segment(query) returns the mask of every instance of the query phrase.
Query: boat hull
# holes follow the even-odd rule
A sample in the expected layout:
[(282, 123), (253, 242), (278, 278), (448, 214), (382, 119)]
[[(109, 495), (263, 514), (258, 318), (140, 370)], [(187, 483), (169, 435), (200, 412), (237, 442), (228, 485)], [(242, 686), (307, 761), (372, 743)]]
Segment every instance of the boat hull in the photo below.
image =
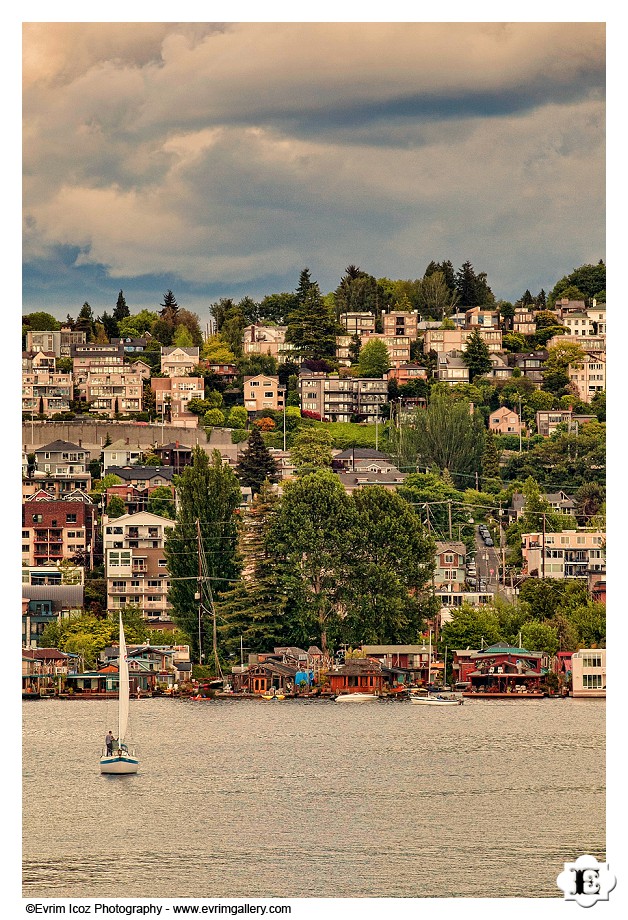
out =
[(375, 694), (352, 693), (348, 693), (336, 697), (335, 702), (338, 703), (362, 703), (375, 702), (379, 699)]
[(461, 699), (440, 699), (416, 697), (411, 697), (410, 703), (417, 705), (446, 706), (455, 706), (463, 704)]
[(110, 774), (133, 774), (138, 772), (139, 760), (127, 755), (120, 756), (110, 756), (102, 757), (100, 761), (100, 772)]

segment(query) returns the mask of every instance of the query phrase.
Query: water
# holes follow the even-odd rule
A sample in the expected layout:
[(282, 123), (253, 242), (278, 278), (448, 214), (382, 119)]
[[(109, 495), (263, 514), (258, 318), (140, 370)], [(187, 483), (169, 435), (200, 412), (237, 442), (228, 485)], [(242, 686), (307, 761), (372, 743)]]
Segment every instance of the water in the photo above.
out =
[(605, 860), (604, 700), (473, 701), (443, 710), (398, 702), (343, 706), (328, 702), (192, 701), (149, 699), (132, 702), (131, 730), (140, 756), (140, 773), (130, 776), (101, 776), (98, 765), (102, 740), (109, 726), (115, 730), (116, 704), (108, 701), (29, 701), (23, 705), (23, 895), (32, 897), (561, 897), (554, 881), (565, 863), (586, 852)]

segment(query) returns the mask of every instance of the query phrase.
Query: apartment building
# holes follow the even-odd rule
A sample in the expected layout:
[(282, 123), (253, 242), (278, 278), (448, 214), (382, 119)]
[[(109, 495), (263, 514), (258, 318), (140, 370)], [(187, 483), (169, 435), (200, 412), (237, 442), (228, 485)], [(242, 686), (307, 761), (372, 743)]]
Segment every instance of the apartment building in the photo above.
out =
[(56, 440), (36, 449), (35, 454), (36, 466), (38, 471), (58, 476), (65, 476), (70, 477), (75, 474), (82, 474), (86, 473), (89, 460), (89, 453), (80, 446), (63, 440)]
[(460, 351), (466, 339), (466, 335), (463, 329), (459, 328), (451, 329), (446, 329), (439, 328), (435, 329), (426, 329), (423, 335), (423, 350), (425, 354), (433, 351), (440, 355), (454, 350)]
[(412, 340), (416, 340), (418, 336), (418, 329), (419, 315), (417, 311), (408, 312), (406, 311), (391, 311), (382, 315), (382, 326), (384, 335), (398, 337), (407, 337)]
[(355, 415), (366, 421), (373, 421), (381, 415), (381, 406), (388, 401), (388, 384), (386, 378), (354, 378), (302, 370), (299, 379), (299, 391), (302, 410), (314, 412), (329, 421), (350, 422)]
[(568, 372), (570, 382), (575, 389), (578, 396), (583, 402), (589, 403), (596, 394), (606, 389), (606, 356), (605, 352), (592, 353), (588, 352), (577, 362), (569, 365)]
[(134, 366), (125, 366), (112, 371), (108, 369), (92, 369), (88, 372), (84, 387), (85, 398), (93, 412), (110, 416), (117, 413), (141, 412), (143, 405), (143, 375)]
[(179, 378), (191, 374), (199, 364), (200, 356), (200, 351), (199, 347), (184, 347), (175, 346), (171, 347), (162, 347), (161, 352), (161, 372), (172, 378)]
[(71, 350), (73, 346), (85, 344), (87, 336), (85, 331), (75, 331), (66, 326), (57, 331), (31, 331), (26, 333), (26, 351), (40, 351), (52, 353), (58, 358), (71, 356)]
[(527, 307), (515, 307), (512, 325), (513, 332), (525, 335), (533, 335), (536, 331), (536, 326), (535, 315), (533, 311)]
[(23, 373), (29, 373), (43, 371), (54, 372), (56, 369), (56, 358), (53, 352), (33, 351), (22, 351), (22, 369)]
[(560, 425), (567, 425), (569, 430), (573, 432), (577, 432), (580, 425), (585, 424), (596, 419), (595, 415), (574, 415), (571, 410), (542, 410), (536, 412), (536, 423), (537, 433), (545, 437), (552, 436)]
[(137, 606), (146, 619), (170, 620), (170, 608), (167, 598), (169, 576), (164, 551), (166, 532), (175, 525), (174, 521), (145, 511), (112, 519), (104, 518), (103, 533), (103, 550), (105, 558), (105, 573), (107, 584), (107, 610), (114, 611), (127, 605)]
[(601, 698), (606, 697), (606, 649), (581, 649), (571, 655), (572, 687), (571, 696), (575, 698)]
[(271, 356), (280, 361), (285, 360), (284, 353), (290, 350), (290, 346), (285, 344), (287, 326), (267, 326), (255, 323), (246, 327), (243, 332), (243, 352), (245, 356), (251, 354), (262, 354)]
[(204, 399), (205, 393), (205, 385), (204, 378), (200, 377), (185, 376), (179, 377), (171, 376), (169, 377), (151, 379), (151, 388), (155, 394), (156, 404), (156, 412), (167, 422), (176, 421), (180, 424), (187, 421), (189, 427), (195, 427), (198, 422), (197, 416), (190, 412), (187, 407), (191, 399)]
[(605, 304), (598, 305), (594, 299), (590, 308), (585, 307), (584, 302), (580, 301), (576, 302), (563, 300), (557, 301), (556, 306), (560, 319), (560, 323), (568, 329), (570, 335), (577, 336), (580, 340), (584, 337), (606, 335), (606, 308)]
[(73, 384), (72, 375), (68, 373), (59, 373), (54, 370), (45, 369), (22, 372), (22, 411), (46, 416), (50, 416), (56, 413), (69, 411), (71, 402), (73, 398)]
[(465, 324), (468, 328), (472, 329), (478, 326), (487, 329), (499, 329), (500, 317), (499, 311), (484, 307), (476, 306), (465, 311)]
[(537, 387), (541, 387), (543, 380), (542, 372), (544, 363), (547, 359), (548, 353), (546, 349), (542, 349), (524, 353), (511, 353), (507, 355), (507, 362), (513, 369), (518, 368), (523, 376), (532, 381)]
[(570, 530), (557, 533), (531, 533), (522, 535), (523, 570), (526, 575), (542, 578), (577, 578), (588, 579), (592, 573), (604, 573), (606, 569), (604, 549), (607, 534), (597, 531)]
[(44, 490), (40, 490), (22, 504), (22, 566), (37, 567), (54, 565), (79, 554), (89, 555), (95, 545), (97, 508), (85, 493), (75, 494), (71, 500), (59, 500)]
[(339, 318), (340, 322), (344, 327), (349, 337), (368, 335), (375, 332), (375, 315), (369, 312), (348, 312), (341, 313)]
[(417, 363), (409, 362), (411, 363), (404, 364), (391, 368), (388, 372), (388, 380), (396, 379), (398, 385), (401, 386), (416, 380), (427, 380), (427, 369), (423, 366)]
[(259, 412), (265, 409), (276, 411), (283, 410), (285, 394), (277, 376), (260, 374), (253, 376), (245, 376), (243, 383), (243, 393), (244, 405), (249, 413)]
[(73, 345), (71, 349), (71, 356), (73, 360), (73, 366), (74, 382), (77, 392), (83, 399), (87, 399), (87, 380), (90, 373), (109, 374), (116, 374), (122, 371), (125, 360), (124, 344), (120, 343), (116, 345), (110, 344), (92, 344), (85, 344)]

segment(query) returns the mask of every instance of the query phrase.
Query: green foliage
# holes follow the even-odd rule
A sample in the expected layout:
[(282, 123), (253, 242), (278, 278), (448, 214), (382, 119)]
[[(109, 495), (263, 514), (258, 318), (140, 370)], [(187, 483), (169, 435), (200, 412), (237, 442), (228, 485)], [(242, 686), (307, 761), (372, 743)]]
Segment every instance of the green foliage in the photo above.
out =
[[(238, 574), (237, 546), (238, 520), (236, 512), (241, 502), (240, 488), (234, 473), (227, 465), (223, 465), (219, 452), (214, 450), (211, 461), (198, 445), (194, 449), (192, 463), (174, 480), (179, 502), (175, 528), (169, 530), (166, 537), (165, 550), (171, 582), (168, 598), (173, 608), (172, 616), (177, 626), (193, 638), (192, 645), (197, 659), (199, 654), (198, 631), (198, 615), (199, 603), (196, 599), (198, 568), (197, 529), (196, 521), (200, 521), (201, 543), (206, 563), (206, 578), (203, 583), (203, 607), (211, 611), (211, 597), (227, 589)], [(203, 621), (203, 648), (207, 649), (211, 644), (211, 620), (207, 615)]]
[(242, 484), (250, 487), (254, 495), (259, 493), (264, 482), (276, 483), (279, 479), (277, 468), (274, 460), (265, 446), (259, 429), (254, 427), (251, 432), (246, 449), (241, 455), (236, 467), (237, 476)]
[(207, 411), (204, 416), (204, 424), (214, 427), (223, 427), (225, 424), (225, 415), (219, 408), (214, 408)]
[(532, 651), (542, 652), (553, 657), (560, 648), (560, 643), (556, 627), (542, 622), (538, 620), (529, 620), (523, 626), (521, 632), (521, 637), (522, 647)]
[[(606, 266), (601, 259), (596, 265), (585, 264), (573, 270), (570, 274), (565, 276), (558, 281), (548, 296), (548, 306), (553, 307), (557, 300), (566, 297), (573, 299), (582, 299), (589, 301), (600, 293), (605, 292), (606, 284)], [(572, 297), (572, 287), (581, 296)]]
[(26, 314), (22, 317), (23, 331), (58, 331), (61, 327), (61, 323), (53, 316), (47, 312), (40, 311)]
[(490, 371), (492, 367), (488, 346), (482, 337), (479, 328), (474, 328), (468, 337), (462, 355), (462, 359), (469, 369), (469, 375), (471, 383), (477, 376), (482, 376)]
[[(118, 614), (111, 614), (104, 618), (99, 618), (90, 613), (85, 612), (78, 616), (60, 620), (45, 627), (40, 640), (41, 647), (50, 647), (80, 655), (86, 668), (93, 668), (97, 665), (98, 656), (105, 648), (119, 641), (119, 627)], [(122, 616), (126, 641), (131, 644), (139, 644), (147, 639), (147, 627), (137, 608), (129, 606), (122, 610)]]
[(158, 516), (175, 519), (175, 500), (170, 486), (159, 486), (150, 493), (147, 504), (147, 511)]
[(530, 475), (539, 482), (545, 491), (549, 492), (564, 489), (568, 494), (572, 494), (586, 482), (595, 482), (604, 486), (605, 478), (606, 448), (606, 436), (605, 425), (593, 421), (579, 426), (577, 433), (560, 430), (550, 437), (541, 439), (528, 451), (509, 458), (502, 468), (502, 476), (504, 480), (524, 479)]
[(225, 423), (229, 428), (238, 429), (245, 429), (248, 419), (248, 413), (244, 406), (233, 406), (231, 409)]
[(303, 475), (320, 469), (331, 468), (332, 462), (332, 440), (330, 432), (325, 428), (304, 428), (298, 432), (293, 441), (290, 450), (291, 458), (297, 469), (299, 475)]
[(362, 347), (359, 353), (359, 363), (358, 368), (360, 377), (382, 378), (387, 372), (391, 366), (387, 347), (383, 341), (379, 339), (369, 339)]
[(193, 346), (194, 342), (191, 333), (185, 325), (179, 325), (176, 329), (173, 339), (173, 345), (184, 348)]
[(117, 495), (111, 495), (107, 504), (107, 515), (112, 519), (118, 518), (126, 513), (126, 507), (122, 498)]
[(482, 459), (482, 479), (484, 488), (493, 491), (498, 491), (501, 485), (499, 455), (495, 437), (493, 433), (489, 430), (486, 434), (484, 451)]
[(96, 494), (96, 496), (100, 496), (104, 492), (111, 486), (123, 484), (123, 480), (118, 476), (114, 474), (108, 473), (100, 480), (93, 484), (92, 494)]
[(492, 645), (499, 641), (501, 637), (500, 623), (497, 615), (493, 609), (487, 607), (477, 608), (464, 604), (459, 608), (455, 608), (452, 612), (452, 620), (444, 624), (441, 632), (440, 647), (446, 646), (450, 649), (478, 649)]
[(323, 301), (318, 284), (310, 280), (309, 269), (302, 271), (296, 294), (297, 303), (289, 315), (285, 341), (291, 343), (302, 359), (316, 359), (335, 358), (336, 344), (336, 336), (343, 331), (336, 319), (334, 308)]
[(456, 274), (456, 290), (459, 296), (459, 305), (464, 308), (493, 304), (496, 300), (487, 282), (487, 276), (485, 272), (477, 274), (470, 262), (466, 261)]

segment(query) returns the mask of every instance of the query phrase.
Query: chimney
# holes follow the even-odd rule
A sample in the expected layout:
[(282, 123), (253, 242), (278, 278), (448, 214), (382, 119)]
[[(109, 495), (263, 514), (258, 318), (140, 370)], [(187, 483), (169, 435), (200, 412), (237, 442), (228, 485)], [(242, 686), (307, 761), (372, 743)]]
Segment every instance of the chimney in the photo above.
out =
[(82, 447), (82, 439), (79, 439), (78, 442), (78, 446), (81, 447)]
[(129, 445), (130, 441), (129, 437), (125, 438), (125, 445)]
[(177, 440), (176, 439), (175, 444), (176, 449), (180, 448), (179, 447), (179, 441)]

